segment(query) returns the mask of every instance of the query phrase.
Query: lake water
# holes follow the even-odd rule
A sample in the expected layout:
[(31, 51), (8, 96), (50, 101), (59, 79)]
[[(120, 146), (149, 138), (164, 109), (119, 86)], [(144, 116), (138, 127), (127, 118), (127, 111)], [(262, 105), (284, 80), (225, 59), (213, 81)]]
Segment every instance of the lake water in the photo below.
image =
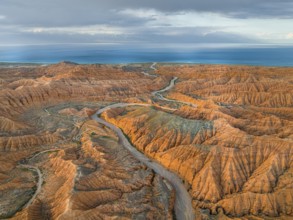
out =
[(45, 45), (23, 46), (0, 46), (0, 62), (25, 63), (44, 63), (42, 64), (56, 63), (65, 60), (80, 63), (104, 63), (111, 64), (126, 63), (159, 62), (182, 63), (222, 64), (235, 64), (250, 65), (273, 66), (293, 66), (293, 46), (248, 46), (210, 47), (198, 47), (194, 46), (191, 48), (186, 47), (182, 48), (179, 47), (175, 48), (133, 47), (129, 46), (88, 44), (81, 45), (79, 44), (66, 44), (64, 45)]

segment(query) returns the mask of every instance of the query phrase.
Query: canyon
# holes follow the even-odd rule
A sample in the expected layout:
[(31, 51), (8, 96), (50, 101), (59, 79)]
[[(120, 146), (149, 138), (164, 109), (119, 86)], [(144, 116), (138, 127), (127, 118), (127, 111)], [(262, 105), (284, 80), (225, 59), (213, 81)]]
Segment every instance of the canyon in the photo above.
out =
[[(90, 65), (80, 65), (68, 62), (45, 66), (29, 66), (0, 69), (0, 218), (25, 219), (184, 219), (293, 219), (293, 68), (245, 66), (168, 64)], [(178, 209), (179, 189), (192, 206), (184, 211)], [(175, 177), (179, 188), (173, 182), (157, 170), (158, 166)], [(133, 154), (132, 149), (141, 155), (143, 159)], [(116, 132), (114, 128), (120, 129), (121, 135)]]

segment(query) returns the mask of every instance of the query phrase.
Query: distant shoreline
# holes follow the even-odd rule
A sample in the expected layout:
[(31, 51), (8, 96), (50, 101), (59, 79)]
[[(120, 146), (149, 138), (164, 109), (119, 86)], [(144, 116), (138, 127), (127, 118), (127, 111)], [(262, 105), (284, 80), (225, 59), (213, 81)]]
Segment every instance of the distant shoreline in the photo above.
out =
[[(200, 65), (219, 66), (217, 65), (226, 66), (246, 66), (257, 67), (286, 68), (292, 68), (293, 64), (291, 65), (271, 65), (251, 64), (237, 64), (217, 63), (202, 63), (182, 62), (157, 62), (157, 64), (162, 65), (187, 65), (191, 66), (196, 65), (194, 66)], [(26, 68), (33, 67), (39, 67), (53, 65), (59, 64), (65, 61), (55, 62), (42, 62), (44, 63), (38, 62), (1, 62), (0, 60), (0, 68), (23, 68), (28, 67)], [(111, 65), (115, 66), (120, 65), (144, 65), (152, 63), (153, 62), (147, 62), (127, 63), (114, 63), (116, 62), (110, 63), (81, 63), (71, 62), (80, 65)]]
[(67, 60), (81, 64), (98, 64), (121, 65), (126, 65), (142, 63), (151, 63), (156, 62), (162, 64), (182, 64), (195, 65), (199, 64), (220, 65), (264, 66), (273, 67), (293, 67), (293, 46), (271, 47), (254, 47), (242, 45), (241, 47), (212, 47), (206, 48), (193, 46), (189, 48), (184, 47), (180, 48), (147, 48), (146, 46), (138, 47), (132, 47), (89, 45), (41, 45), (37, 46), (28, 46), (0, 47), (0, 66), (12, 66), (44, 65), (55, 64), (63, 60)]

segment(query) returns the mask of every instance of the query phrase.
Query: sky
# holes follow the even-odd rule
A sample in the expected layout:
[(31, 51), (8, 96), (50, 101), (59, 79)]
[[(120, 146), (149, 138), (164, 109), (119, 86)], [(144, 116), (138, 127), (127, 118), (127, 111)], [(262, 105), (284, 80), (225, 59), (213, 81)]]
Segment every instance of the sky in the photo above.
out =
[(293, 44), (293, 0), (287, 0), (102, 0), (0, 0), (0, 45), (62, 44), (67, 43), (83, 43), (137, 45), (186, 45), (201, 44), (205, 45), (226, 44)]

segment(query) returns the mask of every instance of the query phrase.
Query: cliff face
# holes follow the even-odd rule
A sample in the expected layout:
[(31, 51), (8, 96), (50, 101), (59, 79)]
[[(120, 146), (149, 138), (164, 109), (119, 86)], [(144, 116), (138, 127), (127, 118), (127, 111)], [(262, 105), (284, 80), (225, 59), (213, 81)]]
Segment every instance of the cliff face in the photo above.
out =
[[(212, 214), (226, 215), (232, 217), (243, 216), (252, 216), (282, 218), (290, 219), (293, 215), (293, 139), (292, 96), (293, 92), (292, 69), (272, 68), (240, 67), (204, 66), (196, 67), (161, 67), (158, 73), (168, 75), (171, 70), (179, 79), (174, 89), (164, 96), (174, 100), (188, 102), (197, 106), (196, 108), (189, 105), (177, 104), (178, 110), (172, 113), (157, 108), (131, 107), (107, 111), (102, 117), (122, 128), (124, 132), (138, 149), (180, 175), (185, 181), (193, 200), (194, 208), (209, 209)], [(176, 106), (173, 102), (165, 102), (165, 104)]]

